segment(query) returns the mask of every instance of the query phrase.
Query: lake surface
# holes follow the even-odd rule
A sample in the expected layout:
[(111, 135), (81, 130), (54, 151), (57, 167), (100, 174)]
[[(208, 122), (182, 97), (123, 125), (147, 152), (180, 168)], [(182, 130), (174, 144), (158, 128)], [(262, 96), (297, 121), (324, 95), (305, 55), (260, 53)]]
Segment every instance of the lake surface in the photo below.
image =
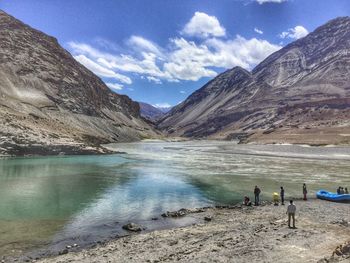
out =
[(109, 145), (109, 147), (128, 153), (102, 156), (71, 156), (0, 159), (0, 255), (15, 255), (40, 248), (44, 251), (56, 252), (69, 244), (88, 245), (94, 241), (103, 240), (126, 234), (121, 228), (122, 224), (130, 221), (142, 224), (150, 230), (165, 227), (189, 224), (191, 219), (151, 220), (166, 211), (219, 204), (239, 203), (244, 195), (251, 195), (255, 184), (262, 188), (262, 199), (271, 200), (272, 193), (279, 190), (281, 184), (286, 190), (286, 196), (301, 197), (301, 189), (304, 182), (308, 185), (310, 196), (314, 196), (318, 189), (334, 190), (340, 185), (350, 187), (350, 147), (315, 147), (284, 145), (238, 145), (231, 142), (202, 141), (186, 142), (165, 142), (149, 141), (145, 142)]

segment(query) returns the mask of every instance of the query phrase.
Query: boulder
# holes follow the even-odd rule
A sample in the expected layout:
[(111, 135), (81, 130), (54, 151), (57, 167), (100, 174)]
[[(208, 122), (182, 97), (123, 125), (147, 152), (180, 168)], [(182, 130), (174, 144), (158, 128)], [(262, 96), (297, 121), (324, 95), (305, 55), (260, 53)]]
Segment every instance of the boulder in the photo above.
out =
[(129, 223), (127, 224), (122, 226), (123, 229), (128, 231), (137, 232), (138, 232), (142, 231), (142, 227), (141, 226), (134, 223)]

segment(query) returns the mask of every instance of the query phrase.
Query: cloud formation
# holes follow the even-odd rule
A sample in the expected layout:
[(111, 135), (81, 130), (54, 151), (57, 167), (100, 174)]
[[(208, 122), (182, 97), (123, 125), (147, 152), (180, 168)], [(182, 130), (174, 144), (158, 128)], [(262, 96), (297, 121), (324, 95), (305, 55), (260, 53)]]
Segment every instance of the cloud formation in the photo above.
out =
[(157, 45), (151, 41), (141, 37), (133, 35), (128, 39), (127, 43), (132, 47), (138, 51), (140, 50), (143, 51), (147, 52), (151, 52), (160, 56), (162, 55), (162, 53)]
[(297, 26), (293, 28), (291, 28), (286, 31), (282, 32), (279, 36), (284, 39), (287, 38), (295, 39), (299, 39), (306, 36), (309, 33), (307, 29), (300, 25)]
[[(218, 69), (228, 69), (236, 66), (240, 66), (249, 70), (269, 55), (282, 47), (272, 44), (265, 40), (255, 38), (247, 39), (239, 35), (229, 38), (222, 38), (225, 34), (225, 30), (216, 18), (197, 11), (191, 19), (182, 30), (183, 36), (176, 36), (170, 39), (168, 43), (165, 47), (161, 47), (152, 41), (140, 36), (132, 35), (125, 42), (129, 48), (126, 52), (121, 53), (114, 49), (110, 49), (107, 53), (105, 42), (102, 41), (103, 47), (98, 45), (93, 46), (87, 43), (69, 42), (68, 47), (73, 54), (75, 59), (84, 65), (98, 75), (105, 78), (111, 78), (125, 84), (132, 84), (131, 77), (143, 79), (160, 85), (164, 81), (172, 82), (187, 81), (196, 81), (204, 77), (216, 77)], [(200, 33), (201, 38), (195, 40), (189, 40), (184, 37), (185, 33), (193, 36)], [(206, 23), (211, 26), (203, 28), (199, 25), (203, 25)], [(206, 22), (202, 22), (203, 17)]]
[(263, 31), (257, 28), (254, 28), (254, 31), (259, 34), (263, 34)]
[[(151, 76), (147, 76), (146, 79), (150, 82), (152, 82), (156, 84), (162, 84), (162, 81), (159, 79), (155, 77)], [(142, 78), (144, 78), (143, 75)]]
[(220, 25), (220, 23), (216, 17), (214, 16), (210, 16), (205, 13), (199, 12), (195, 12), (194, 16), (191, 19), (185, 26), (183, 30), (182, 29), (182, 33), (189, 36), (193, 36), (205, 38), (210, 37), (221, 37), (226, 35), (226, 31), (224, 27)]
[(160, 109), (164, 108), (162, 109), (167, 108), (173, 107), (168, 103), (158, 103), (153, 105), (151, 105), (157, 108), (162, 108)]
[(122, 82), (122, 83), (131, 84), (132, 80), (128, 77), (124, 75), (115, 72), (102, 66), (88, 58), (84, 55), (78, 55), (73, 57), (79, 62), (85, 66), (90, 70), (96, 74), (102, 77), (111, 78), (113, 78)]
[(116, 83), (111, 83), (107, 82), (106, 84), (110, 89), (115, 90), (122, 90), (123, 86), (123, 85)]

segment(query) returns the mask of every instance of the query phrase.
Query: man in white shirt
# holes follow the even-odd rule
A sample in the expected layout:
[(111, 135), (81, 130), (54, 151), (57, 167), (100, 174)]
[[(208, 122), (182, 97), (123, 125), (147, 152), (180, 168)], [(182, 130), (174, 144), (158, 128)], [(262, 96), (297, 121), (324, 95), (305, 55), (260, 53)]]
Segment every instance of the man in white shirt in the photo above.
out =
[(288, 215), (288, 225), (290, 229), (291, 227), (290, 223), (292, 217), (293, 223), (293, 228), (295, 228), (295, 217), (296, 207), (293, 203), (293, 200), (290, 200), (290, 205), (288, 205), (287, 212), (286, 212)]

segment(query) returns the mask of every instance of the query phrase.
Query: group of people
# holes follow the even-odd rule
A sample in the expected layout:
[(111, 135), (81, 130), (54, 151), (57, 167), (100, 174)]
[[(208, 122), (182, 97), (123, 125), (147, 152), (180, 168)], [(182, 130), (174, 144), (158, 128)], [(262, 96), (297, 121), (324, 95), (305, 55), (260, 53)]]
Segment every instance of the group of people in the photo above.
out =
[[(293, 200), (290, 200), (290, 204), (288, 206), (286, 213), (288, 216), (288, 227), (291, 228), (295, 228), (295, 217), (296, 207), (294, 204)], [(260, 198), (261, 190), (258, 186), (255, 186), (254, 191), (254, 198), (255, 196), (254, 205), (258, 206), (260, 202)], [(284, 205), (285, 197), (285, 191), (283, 187), (281, 185), (280, 190), (280, 192), (281, 204)], [(349, 194), (348, 190), (345, 186), (345, 188), (339, 186), (337, 190), (337, 194)], [(306, 184), (304, 182), (302, 189), (303, 196), (303, 200), (306, 201), (307, 199), (307, 193), (308, 193)], [(243, 204), (247, 206), (251, 206), (252, 204), (249, 197), (245, 195), (244, 199)], [(279, 200), (278, 197), (278, 193), (274, 193), (273, 196), (273, 200), (275, 205), (278, 205)], [(292, 222), (292, 227), (291, 224), (291, 220)]]
[[(288, 216), (288, 227), (291, 228), (295, 228), (295, 217), (296, 207), (293, 201), (294, 200), (290, 200), (290, 204), (288, 205), (286, 213)], [(255, 186), (254, 191), (254, 198), (255, 196), (254, 202), (254, 206), (258, 206), (260, 202), (260, 198), (261, 190), (258, 186)], [(280, 187), (280, 192), (281, 204), (284, 205), (285, 199), (285, 191), (283, 186)], [(307, 201), (307, 193), (308, 193), (306, 184), (304, 182), (302, 190), (303, 196), (303, 200)], [(245, 195), (244, 199), (243, 204), (247, 206), (251, 206), (252, 204), (249, 197)], [(274, 193), (273, 198), (275, 205), (278, 205), (278, 193)], [(345, 189), (344, 193), (348, 191), (346, 187)], [(292, 227), (291, 225), (292, 222)]]
[[(260, 199), (261, 189), (257, 186), (255, 186), (254, 191), (254, 205), (257, 206), (260, 204)], [(285, 197), (285, 191), (283, 186), (280, 187), (280, 192), (281, 204), (284, 205)], [(307, 188), (305, 183), (304, 182), (302, 191), (303, 195), (303, 200), (307, 201)], [(252, 205), (252, 202), (251, 202), (249, 197), (245, 195), (244, 199), (243, 204), (248, 206)], [(274, 202), (278, 204), (278, 195), (276, 192), (273, 197)], [(347, 188), (344, 189), (347, 191)]]
[(347, 187), (346, 186), (344, 190), (344, 188), (339, 186), (337, 190), (337, 194), (340, 195), (345, 194), (349, 194)]

